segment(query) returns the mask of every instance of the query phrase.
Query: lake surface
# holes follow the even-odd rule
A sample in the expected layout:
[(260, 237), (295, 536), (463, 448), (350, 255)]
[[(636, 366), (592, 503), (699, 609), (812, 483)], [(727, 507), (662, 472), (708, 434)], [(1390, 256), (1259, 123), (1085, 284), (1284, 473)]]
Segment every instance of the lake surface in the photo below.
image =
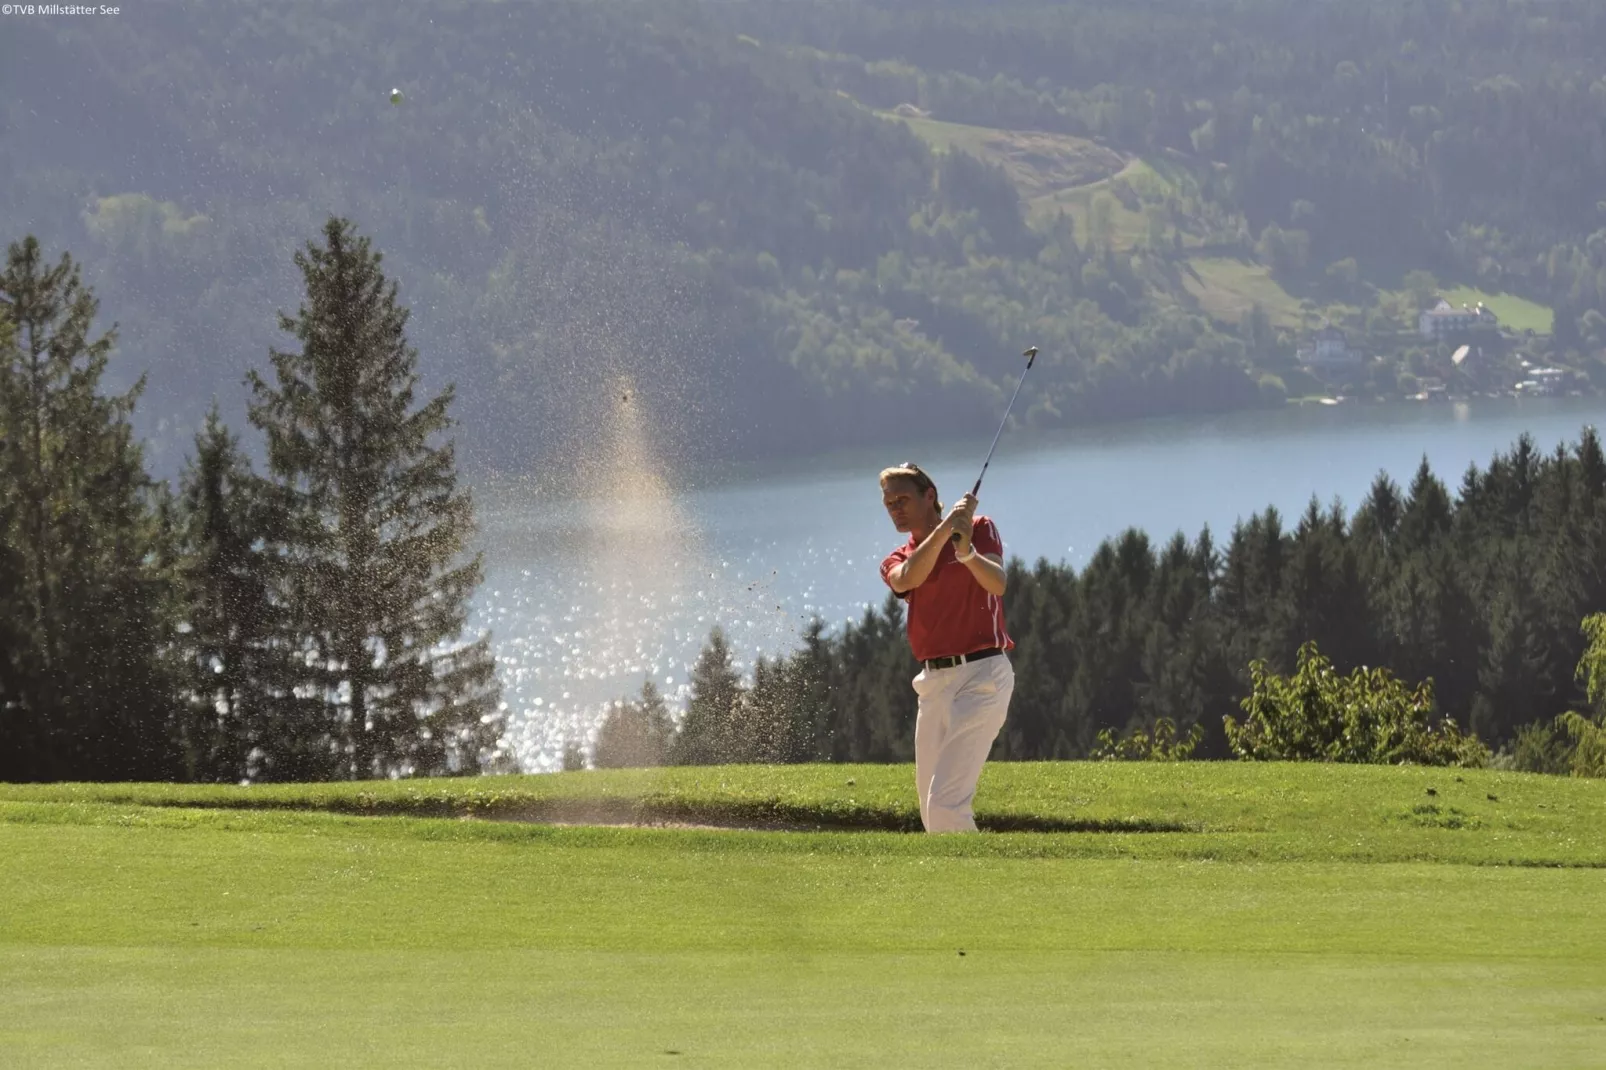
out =
[[(876, 473), (886, 465), (913, 459), (934, 476), (946, 506), (973, 483), (991, 438), (840, 453), (712, 473), (674, 473), (656, 462), (650, 433), (638, 417), (622, 414), (615, 427), (601, 428), (583, 477), (596, 493), (586, 498), (560, 496), (524, 481), (504, 479), (475, 486), (486, 572), (471, 624), (492, 629), (513, 740), (525, 769), (556, 769), (566, 741), (589, 745), (609, 704), (635, 695), (649, 676), (675, 705), (684, 702), (689, 671), (714, 625), (723, 626), (740, 669), (750, 671), (755, 656), (790, 652), (815, 614), (835, 628), (885, 598), (877, 564), (901, 540), (882, 511)], [(982, 487), (980, 512), (996, 519), (1009, 557), (1084, 565), (1101, 541), (1137, 526), (1159, 543), (1179, 530), (1192, 540), (1206, 523), (1221, 544), (1236, 522), (1272, 504), (1293, 518), (1315, 495), (1325, 507), (1336, 498), (1352, 511), (1381, 470), (1404, 487), (1424, 456), (1453, 493), (1469, 464), (1485, 465), (1526, 430), (1545, 451), (1606, 419), (1606, 399), (1539, 398), (1371, 406), (1339, 405), (1136, 423), (1047, 436), (1006, 431)]]

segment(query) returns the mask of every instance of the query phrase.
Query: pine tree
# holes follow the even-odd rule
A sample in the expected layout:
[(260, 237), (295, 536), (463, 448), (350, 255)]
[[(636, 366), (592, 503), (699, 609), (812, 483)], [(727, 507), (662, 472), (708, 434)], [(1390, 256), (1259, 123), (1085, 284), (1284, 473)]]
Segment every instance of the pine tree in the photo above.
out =
[(266, 434), (271, 503), (277, 514), (273, 541), (274, 595), (284, 616), (276, 641), (288, 681), (276, 696), (275, 730), (261, 743), (265, 778), (346, 778), (476, 772), (495, 761), (502, 720), (488, 635), (463, 642), (468, 600), (481, 578), (480, 555), (461, 560), (474, 523), (470, 495), (457, 489), (453, 445), (430, 442), (448, 428), (452, 388), (417, 406), (416, 352), (404, 340), (408, 311), (397, 304), (397, 286), (380, 272), (381, 257), (347, 220), (331, 218), (324, 228), (325, 245), (310, 244), (294, 258), (305, 280), (306, 298), (295, 318), (280, 314), (281, 327), (301, 342), (299, 351), (272, 351), (276, 385), (252, 372), (251, 422)]
[(1532, 723), (1554, 695), (1545, 685), (1546, 667), (1550, 660), (1538, 607), (1532, 566), (1517, 551), (1507, 550), (1497, 556), (1488, 610), (1488, 640), (1478, 672), (1479, 689), (1472, 700), (1471, 721), (1474, 732), (1486, 741), (1508, 739), (1519, 726)]
[(674, 734), (674, 725), (662, 696), (649, 678), (644, 681), (638, 702), (625, 702), (609, 713), (600, 727), (592, 764), (597, 768), (637, 768), (662, 766), (666, 764)]
[(877, 614), (873, 611), (872, 656), (864, 706), (868, 730), (866, 752), (861, 760), (884, 762), (912, 761), (914, 755), (913, 740), (918, 711), (918, 699), (911, 686), (911, 679), (919, 670), (908, 641), (906, 626), (906, 604), (889, 590)]
[(144, 380), (122, 396), (98, 393), (116, 329), (90, 340), (98, 303), (69, 255), (48, 267), (35, 238), (10, 245), (0, 285), (0, 317), (8, 324), (0, 360), (0, 468), (0, 542), (15, 572), (10, 579), (10, 663), (5, 735), (24, 743), (0, 751), (0, 779), (166, 779), (178, 773), (171, 720), (173, 681), (166, 655), (173, 598), (155, 504), (157, 496), (128, 422)]
[(1603, 450), (1598, 432), (1592, 427), (1585, 427), (1582, 431), (1575, 455), (1580, 468), (1580, 477), (1586, 499), (1592, 505), (1598, 504), (1606, 495), (1606, 454)]
[(830, 760), (841, 762), (878, 762), (911, 760), (913, 753), (913, 730), (917, 712), (917, 698), (909, 684), (919, 667), (913, 659), (906, 633), (903, 602), (889, 591), (879, 610), (868, 607), (859, 623), (848, 622), (839, 640), (833, 644), (841, 682), (832, 684), (827, 738), (821, 749), (829, 753)]
[(787, 749), (781, 760), (791, 763), (823, 761), (829, 757), (829, 741), (827, 737), (831, 714), (831, 698), (836, 680), (830, 641), (824, 634), (826, 624), (817, 617), (812, 619), (804, 634), (802, 648), (793, 655), (787, 667), (787, 678), (790, 690), (788, 710), (790, 719), (787, 729)]
[(733, 666), (730, 651), (722, 630), (716, 626), (693, 668), (687, 710), (671, 749), (670, 762), (676, 765), (713, 765), (731, 761), (735, 720), (742, 704), (744, 690)]
[(223, 425), (215, 404), (195, 442), (195, 453), (181, 477), (179, 502), (182, 556), (179, 568), (188, 626), (182, 645), (185, 666), (184, 685), (191, 712), (182, 736), (190, 779), (234, 781), (251, 776), (250, 756), (259, 742), (269, 739), (269, 695), (274, 684), (268, 646), (274, 630), (273, 606), (268, 596), (268, 560), (258, 544), (266, 541), (268, 518), (254, 477), (234, 435)]
[(789, 735), (794, 697), (791, 684), (788, 661), (778, 657), (772, 662), (761, 656), (756, 659), (752, 686), (747, 692), (739, 710), (733, 733), (735, 746), (727, 761), (772, 764), (784, 762), (789, 750)]
[[(0, 780), (15, 778), (19, 771), (39, 768), (44, 760), (42, 726), (31, 717), (27, 702), (29, 691), (26, 675), (29, 661), (26, 630), (23, 624), (27, 605), (24, 595), (24, 557), (11, 538), (17, 505), (12, 494), (0, 490)], [(0, 368), (11, 368), (15, 360), (15, 334), (0, 310)], [(0, 439), (0, 471), (10, 472), (4, 453), (11, 444)]]

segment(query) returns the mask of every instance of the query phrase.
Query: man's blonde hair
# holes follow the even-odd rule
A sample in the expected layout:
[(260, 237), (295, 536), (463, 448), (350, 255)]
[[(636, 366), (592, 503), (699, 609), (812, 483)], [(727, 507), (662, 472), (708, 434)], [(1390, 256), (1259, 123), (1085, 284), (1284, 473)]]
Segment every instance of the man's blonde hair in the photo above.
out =
[[(880, 485), (884, 490), (889, 481), (895, 479), (905, 479), (914, 483), (918, 492), (923, 495), (927, 487), (936, 490), (936, 485), (929, 475), (913, 462), (905, 462), (882, 470), (879, 476)], [(940, 498), (940, 492), (938, 492), (937, 509), (940, 515), (943, 507)]]

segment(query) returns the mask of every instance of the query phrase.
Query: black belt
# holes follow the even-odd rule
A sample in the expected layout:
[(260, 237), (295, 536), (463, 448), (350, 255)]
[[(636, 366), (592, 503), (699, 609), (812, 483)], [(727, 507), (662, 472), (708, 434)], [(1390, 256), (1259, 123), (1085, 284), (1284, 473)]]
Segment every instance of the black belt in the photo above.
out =
[(995, 647), (981, 650), (968, 654), (927, 660), (923, 662), (924, 669), (933, 670), (954, 667), (973, 661), (1000, 655), (1005, 652), (1000, 648)]

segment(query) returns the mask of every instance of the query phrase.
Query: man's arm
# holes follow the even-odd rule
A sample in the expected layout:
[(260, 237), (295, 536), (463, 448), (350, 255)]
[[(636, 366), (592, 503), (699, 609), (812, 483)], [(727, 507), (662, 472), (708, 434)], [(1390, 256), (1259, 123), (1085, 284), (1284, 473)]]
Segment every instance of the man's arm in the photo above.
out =
[(923, 584), (933, 570), (943, 546), (954, 532), (951, 514), (935, 528), (905, 561), (888, 572), (887, 581), (892, 590), (901, 595)]
[(1000, 597), (1005, 593), (1007, 582), (1007, 574), (1004, 568), (1001, 555), (975, 553), (970, 557), (962, 561), (980, 585), (991, 594)]
[(984, 518), (982, 536), (989, 552), (981, 553), (971, 541), (976, 532), (974, 521), (968, 524), (955, 524), (960, 536), (956, 551), (956, 558), (968, 568), (975, 579), (991, 595), (1002, 597), (1007, 585), (1007, 574), (1003, 564), (1002, 544), (991, 521)]

